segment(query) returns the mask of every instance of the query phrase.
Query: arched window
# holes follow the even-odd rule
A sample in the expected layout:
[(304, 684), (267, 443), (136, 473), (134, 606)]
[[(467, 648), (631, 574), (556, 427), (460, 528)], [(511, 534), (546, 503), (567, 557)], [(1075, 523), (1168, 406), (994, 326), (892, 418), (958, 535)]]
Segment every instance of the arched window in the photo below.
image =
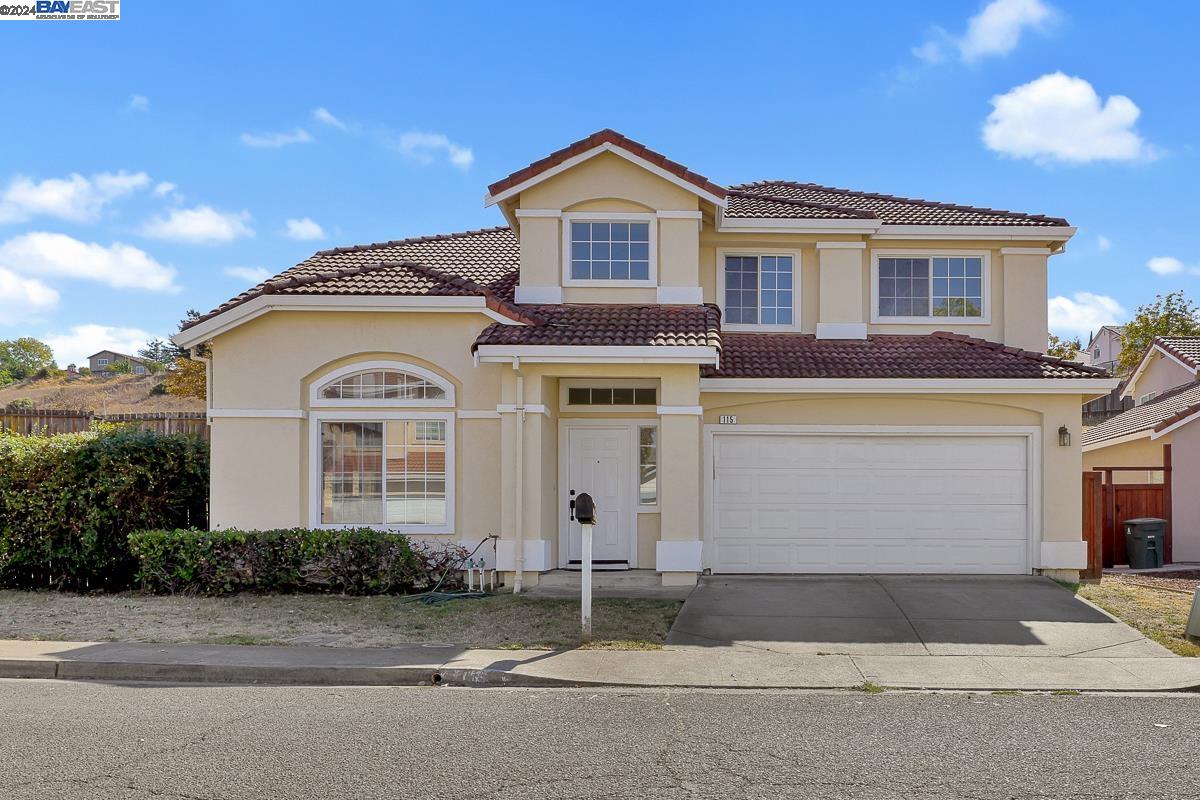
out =
[(311, 524), (315, 527), (367, 526), (412, 533), (454, 533), (454, 385), (427, 369), (399, 362), (360, 362), (334, 371), (313, 382), (310, 393)]
[(436, 374), (417, 366), (400, 362), (365, 362), (336, 370), (313, 384), (310, 400), (313, 407), (344, 406), (450, 406), (454, 405), (453, 386)]

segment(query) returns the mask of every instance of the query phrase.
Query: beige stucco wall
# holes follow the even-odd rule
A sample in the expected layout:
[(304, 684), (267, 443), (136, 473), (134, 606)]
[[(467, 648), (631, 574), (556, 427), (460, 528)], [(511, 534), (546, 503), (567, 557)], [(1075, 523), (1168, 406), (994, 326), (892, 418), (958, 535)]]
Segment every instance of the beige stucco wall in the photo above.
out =
[[(1012, 426), (1035, 427), (1040, 430), (1042, 470), (1042, 539), (1049, 541), (1076, 541), (1082, 537), (1080, 514), (1081, 495), (1079, 434), (1081, 397), (1070, 395), (797, 395), (757, 395), (726, 393), (705, 393), (702, 397), (705, 425), (717, 425), (721, 414), (737, 414), (737, 425), (762, 424), (785, 425), (878, 425), (943, 427), (948, 426)], [(1058, 445), (1058, 428), (1064, 424), (1072, 431), (1072, 446), (1064, 447)]]
[[(217, 337), (212, 343), (212, 467), (210, 515), (213, 527), (286, 527), (309, 524), (309, 419), (220, 417), (222, 411), (308, 412), (310, 384), (335, 369), (358, 361), (389, 360), (408, 362), (433, 371), (455, 385), (456, 409), (494, 411), (500, 399), (500, 365), (474, 365), (469, 347), (491, 318), (474, 313), (286, 312), (271, 312)], [(465, 453), (500, 452), (500, 419), (460, 419), (455, 423), (456, 473), (455, 514), (457, 536), (479, 539), (496, 529), (495, 509), (500, 507), (500, 475), (494, 464), (464, 457)]]
[(1196, 380), (1196, 375), (1172, 358), (1164, 355), (1156, 350), (1151, 353), (1150, 359), (1135, 382), (1128, 387), (1128, 393), (1137, 403), (1140, 397), (1150, 392), (1161, 394), (1167, 390)]
[[(916, 335), (945, 330), (1017, 346), (1036, 352), (1045, 351), (1048, 325), (1046, 300), (1048, 256), (1041, 254), (1003, 254), (1001, 250), (1011, 244), (991, 241), (869, 240), (863, 236), (721, 233), (706, 219), (700, 238), (700, 280), (705, 301), (721, 305), (723, 298), (718, 297), (717, 258), (719, 250), (796, 250), (801, 258), (800, 291), (801, 332), (815, 333), (817, 322), (867, 322), (869, 333)], [(925, 324), (871, 323), (872, 301), (872, 262), (877, 253), (921, 253), (954, 251), (987, 252), (991, 269), (989, 288), (990, 312), (987, 324), (970, 324), (941, 321)], [(817, 242), (866, 242), (866, 249), (816, 249)]]
[(1175, 561), (1185, 561), (1200, 562), (1200, 493), (1197, 489), (1197, 478), (1200, 474), (1200, 422), (1194, 421), (1173, 431), (1172, 450), (1173, 480), (1172, 504), (1173, 514), (1173, 556)]
[[(517, 210), (576, 212), (632, 213), (680, 212), (699, 213), (698, 196), (611, 153), (604, 153), (550, 178), (522, 192), (513, 207)], [(521, 243), (521, 287), (561, 287), (563, 282), (563, 222), (557, 217), (518, 217)], [(664, 217), (654, 221), (657, 231), (657, 286), (697, 286), (698, 240), (699, 220)], [(614, 288), (590, 287), (564, 287), (564, 302), (605, 303), (635, 303), (656, 302), (655, 288), (626, 287)]]
[[(1175, 433), (1170, 433), (1154, 441), (1148, 436), (1083, 453), (1083, 469), (1089, 471), (1104, 467), (1163, 466), (1163, 445), (1172, 443)], [(1114, 483), (1161, 483), (1163, 476), (1161, 471), (1128, 471), (1113, 473)]]

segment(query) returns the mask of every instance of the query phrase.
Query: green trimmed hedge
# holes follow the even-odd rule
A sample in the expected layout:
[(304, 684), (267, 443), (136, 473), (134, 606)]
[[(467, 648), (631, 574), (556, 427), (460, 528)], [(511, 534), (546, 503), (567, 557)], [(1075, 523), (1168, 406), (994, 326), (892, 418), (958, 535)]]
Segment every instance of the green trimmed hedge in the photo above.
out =
[(208, 443), (192, 435), (166, 435), (103, 424), (92, 431), (68, 434), (24, 436), (0, 432), (0, 587), (87, 591), (128, 589), (132, 584), (138, 565), (129, 549), (128, 534), (136, 529), (206, 525), (209, 464)]
[(294, 529), (261, 531), (221, 530), (145, 530), (129, 535), (129, 546), (140, 564), (137, 579), (147, 592), (219, 595), (241, 592), (284, 593), (299, 592), (340, 593), (350, 595), (401, 594), (432, 587), (446, 570), (467, 555), (463, 548), (432, 546), (410, 541), (406, 536), (367, 528), (345, 529)]

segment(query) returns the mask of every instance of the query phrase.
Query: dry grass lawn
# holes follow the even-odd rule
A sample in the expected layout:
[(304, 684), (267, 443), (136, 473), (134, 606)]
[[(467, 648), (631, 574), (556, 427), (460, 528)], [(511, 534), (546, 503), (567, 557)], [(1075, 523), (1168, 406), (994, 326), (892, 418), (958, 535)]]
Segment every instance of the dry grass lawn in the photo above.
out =
[(1190, 642), (1185, 635), (1186, 625), (1192, 604), (1193, 595), (1135, 585), (1117, 578), (1105, 576), (1099, 584), (1083, 584), (1077, 590), (1078, 595), (1099, 606), (1138, 630), (1146, 636), (1182, 656), (1200, 657), (1200, 645)]
[(64, 377), (50, 378), (42, 380), (31, 379), (0, 387), (0, 408), (18, 399), (29, 399), (37, 409), (93, 411), (100, 414), (181, 411), (204, 411), (204, 401), (196, 398), (151, 394), (151, 390), (164, 379), (162, 375), (117, 375), (110, 378), (84, 377), (69, 381)]
[[(435, 608), (402, 597), (350, 597), (315, 595), (241, 595), (227, 598), (167, 597), (127, 594), (92, 596), (44, 592), (0, 591), (0, 639), (37, 639), (79, 641), (123, 641), (222, 644), (298, 644), (352, 647), (385, 647), (417, 642), (455, 643), (477, 648), (565, 649), (579, 646), (579, 601), (501, 594), (478, 600), (460, 600)], [(659, 649), (682, 603), (669, 600), (597, 598), (594, 602), (594, 642), (588, 647), (608, 649)]]

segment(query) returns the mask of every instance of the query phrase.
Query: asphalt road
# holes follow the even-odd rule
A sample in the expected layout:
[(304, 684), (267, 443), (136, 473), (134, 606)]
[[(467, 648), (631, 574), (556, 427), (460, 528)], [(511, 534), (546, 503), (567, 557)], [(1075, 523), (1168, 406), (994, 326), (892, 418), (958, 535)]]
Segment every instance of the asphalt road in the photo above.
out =
[(744, 797), (859, 798), (1173, 798), (1200, 797), (1200, 696), (1003, 696), (958, 694), (535, 690), (384, 688), (171, 687), (0, 681), (0, 794), (1, 798), (237, 798), (643, 798)]

